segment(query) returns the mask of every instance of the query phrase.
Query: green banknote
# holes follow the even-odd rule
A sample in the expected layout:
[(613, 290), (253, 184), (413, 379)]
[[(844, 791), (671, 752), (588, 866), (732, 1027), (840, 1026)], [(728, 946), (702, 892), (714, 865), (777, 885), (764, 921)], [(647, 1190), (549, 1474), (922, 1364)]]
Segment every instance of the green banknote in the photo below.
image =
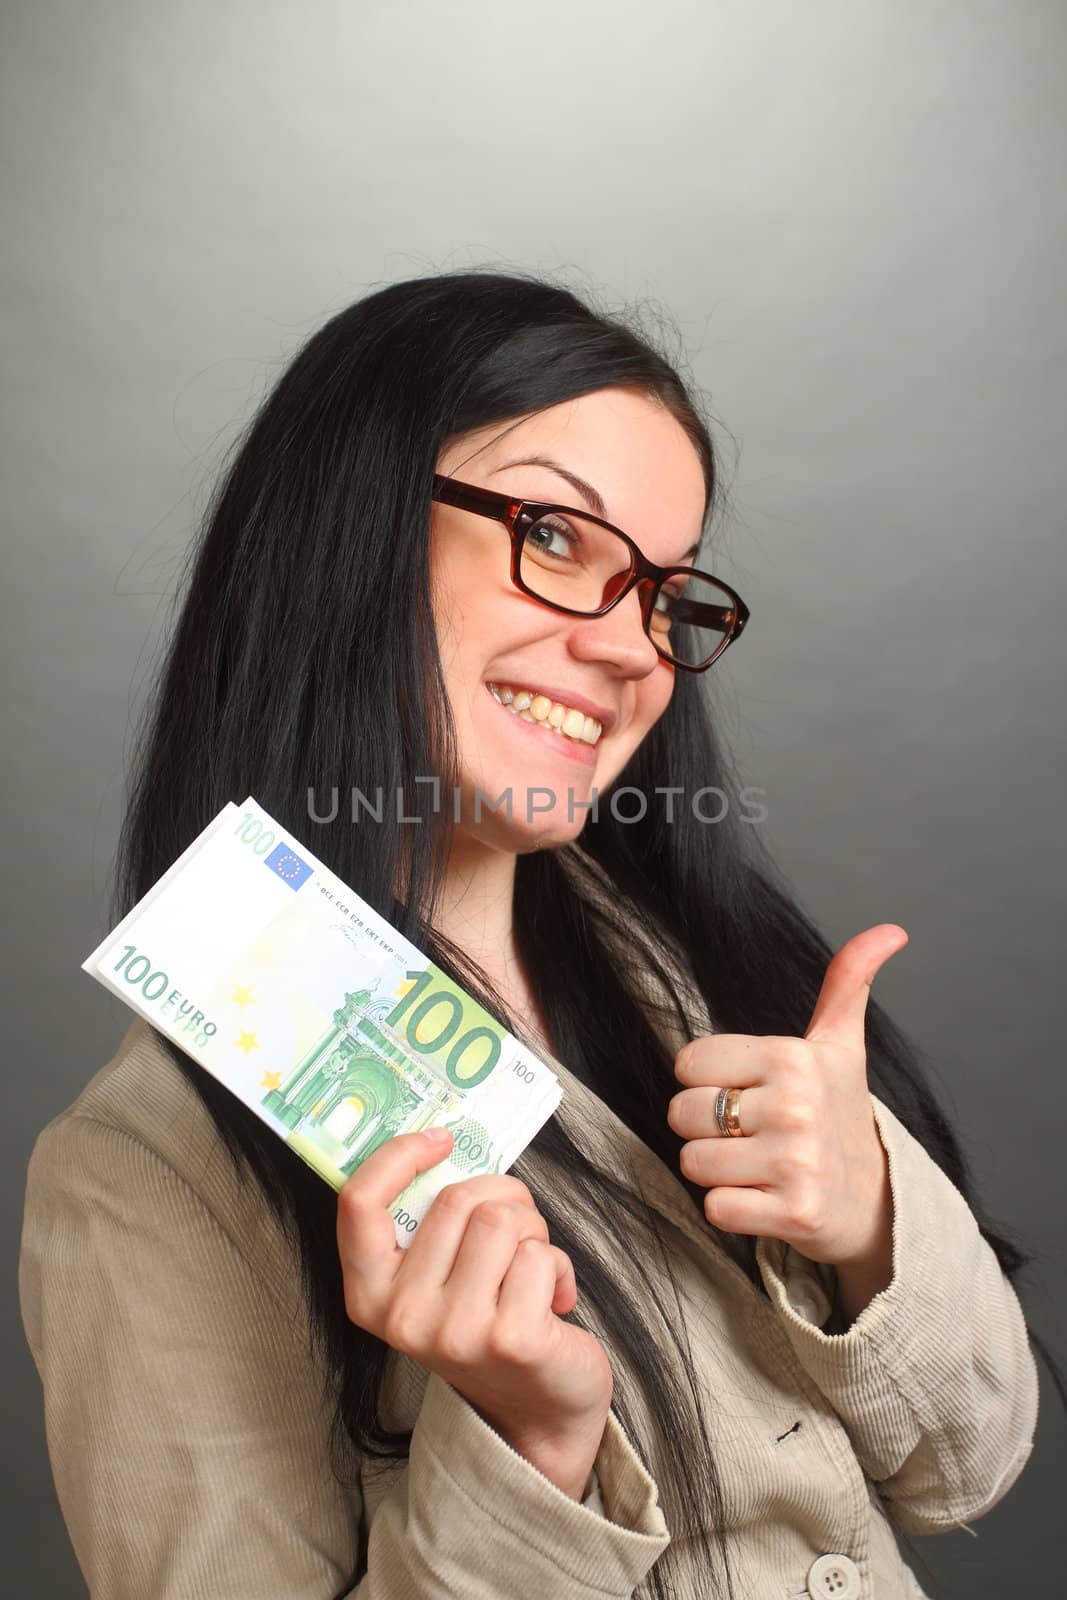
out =
[(276, 822), (251, 798), (225, 807), (83, 964), (83, 968), (225, 1084), (336, 1190), (378, 1146), (397, 1134), (441, 1125), (455, 1137), (449, 1157), (415, 1179), (391, 1207), (398, 1243), (406, 1247), (436, 1194), (447, 1184), (479, 1173), (506, 1172), (561, 1101), (561, 1085), (553, 1072)]

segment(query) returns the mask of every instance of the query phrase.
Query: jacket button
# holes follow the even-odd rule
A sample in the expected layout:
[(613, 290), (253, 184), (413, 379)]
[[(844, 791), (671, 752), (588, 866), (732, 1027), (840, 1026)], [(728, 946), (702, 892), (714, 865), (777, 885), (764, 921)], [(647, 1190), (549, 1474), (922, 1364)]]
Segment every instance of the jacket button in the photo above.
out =
[(807, 1592), (812, 1600), (859, 1600), (861, 1590), (859, 1569), (854, 1561), (845, 1554), (829, 1553), (820, 1556), (814, 1561), (807, 1574)]

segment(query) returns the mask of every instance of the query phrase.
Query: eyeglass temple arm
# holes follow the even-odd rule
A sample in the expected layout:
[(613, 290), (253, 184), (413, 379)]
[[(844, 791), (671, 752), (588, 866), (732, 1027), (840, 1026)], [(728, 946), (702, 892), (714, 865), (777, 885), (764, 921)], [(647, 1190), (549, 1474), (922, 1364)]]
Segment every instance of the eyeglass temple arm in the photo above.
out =
[(441, 502), (453, 504), (465, 509), (485, 514), (495, 518), (499, 518), (501, 507), (509, 504), (509, 497), (493, 491), (484, 489), (479, 486), (462, 484), (436, 473), (433, 482), (433, 498)]
[(673, 601), (670, 610), (671, 621), (709, 627), (724, 633), (732, 633), (736, 637), (742, 632), (748, 615), (747, 610), (714, 605), (709, 603), (692, 601), (679, 597)]

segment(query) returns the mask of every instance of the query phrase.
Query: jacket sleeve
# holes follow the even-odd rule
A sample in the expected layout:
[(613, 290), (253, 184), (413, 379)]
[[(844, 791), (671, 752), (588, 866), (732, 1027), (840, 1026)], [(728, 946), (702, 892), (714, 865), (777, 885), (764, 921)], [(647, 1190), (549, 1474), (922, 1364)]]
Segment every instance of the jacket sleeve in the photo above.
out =
[(893, 1208), (892, 1279), (842, 1334), (825, 1331), (837, 1282), (833, 1268), (811, 1262), (781, 1241), (759, 1238), (756, 1260), (798, 1360), (841, 1418), (865, 1473), (874, 1481), (893, 1521), (906, 1533), (932, 1533), (960, 1526), (992, 1509), (1016, 1482), (1031, 1452), (1038, 1410), (1037, 1372), (1018, 1298), (959, 1190), (890, 1109), (871, 1094), (875, 1122), (887, 1156)]
[(47, 1443), (60, 1507), (93, 1600), (266, 1600), (329, 1600), (365, 1558), (365, 1575), (350, 1594), (360, 1600), (509, 1600), (540, 1593), (567, 1600), (628, 1598), (670, 1540), (653, 1482), (611, 1413), (585, 1504), (571, 1499), (503, 1441), (449, 1383), (429, 1375), (409, 1454), (361, 1537), (362, 1496), (331, 1473), (321, 1368), (309, 1353), (308, 1325), (280, 1307), (277, 1294), (203, 1198), (159, 1156), (125, 1132), (83, 1116), (64, 1114), (40, 1133), (29, 1164), (19, 1266), (19, 1296), (25, 1333), (43, 1384)]

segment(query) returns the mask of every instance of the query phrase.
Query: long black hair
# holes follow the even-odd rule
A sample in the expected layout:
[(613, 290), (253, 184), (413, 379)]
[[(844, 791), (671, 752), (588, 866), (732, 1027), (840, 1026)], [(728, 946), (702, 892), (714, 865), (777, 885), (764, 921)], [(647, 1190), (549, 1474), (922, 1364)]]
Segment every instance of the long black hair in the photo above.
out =
[[(432, 624), (429, 551), (431, 482), (440, 452), (454, 438), (614, 385), (660, 401), (687, 432), (704, 470), (709, 517), (723, 497), (718, 452), (691, 388), (649, 335), (548, 282), (519, 272), (467, 271), (422, 277), (377, 290), (333, 317), (307, 341), (266, 397), (220, 476), (191, 555), (183, 602), (149, 702), (123, 824), (112, 912), (123, 916), (225, 804), (250, 794), (509, 1028), (516, 1024), (485, 974), (434, 929), (451, 816), (414, 777), (438, 773), (447, 791), (457, 781), (455, 741)], [(581, 834), (581, 849), (609, 875), (652, 965), (668, 941), (686, 954), (708, 1017), (726, 1032), (803, 1035), (832, 952), (740, 817), (738, 778), (717, 739), (700, 676), (678, 672), (670, 703), (617, 780), (650, 796), (667, 780), (688, 795), (710, 785), (727, 795), (726, 817), (715, 827), (649, 812), (642, 822), (616, 821), (607, 794)], [(677, 1482), (659, 1480), (673, 1541), (649, 1573), (643, 1592), (669, 1598), (677, 1539), (684, 1525), (704, 1550), (707, 1593), (733, 1593), (719, 1480), (696, 1386), (673, 1377), (691, 1364), (647, 1361), (659, 1341), (684, 1339), (681, 1315), (628, 1302), (610, 1268), (574, 1224), (574, 1194), (593, 1212), (610, 1198), (622, 1250), (670, 1265), (654, 1214), (587, 1161), (553, 1117), (531, 1146), (567, 1183), (537, 1183), (520, 1161), (513, 1170), (528, 1182), (558, 1244), (572, 1257), (583, 1303), (611, 1334), (612, 1355), (637, 1374), (660, 1438), (671, 1439)], [(559, 852), (547, 848), (518, 856), (514, 908), (516, 944), (560, 1056), (677, 1174), (681, 1140), (666, 1123), (665, 1102), (676, 1089), (671, 1052), (614, 960), (603, 920), (575, 891)], [(238, 1171), (251, 1176), (299, 1246), (304, 1297), (333, 1400), (332, 1452), (339, 1477), (352, 1458), (403, 1459), (411, 1434), (384, 1428), (378, 1406), (389, 1347), (347, 1319), (336, 1247), (336, 1195), (254, 1115), (172, 1042), (161, 1040), (212, 1116)], [(924, 1079), (916, 1051), (872, 998), (866, 1010), (870, 1085), (960, 1189), (1005, 1272), (1014, 1279), (1030, 1257), (983, 1220), (961, 1148)], [(385, 806), (381, 824), (353, 826), (344, 806), (329, 822), (311, 823), (308, 790), (350, 793), (354, 782), (402, 794), (421, 826), (402, 826)], [(759, 1290), (754, 1237), (719, 1236)], [(615, 1407), (639, 1449), (643, 1444), (620, 1387)], [(680, 1176), (702, 1220), (703, 1191)]]

